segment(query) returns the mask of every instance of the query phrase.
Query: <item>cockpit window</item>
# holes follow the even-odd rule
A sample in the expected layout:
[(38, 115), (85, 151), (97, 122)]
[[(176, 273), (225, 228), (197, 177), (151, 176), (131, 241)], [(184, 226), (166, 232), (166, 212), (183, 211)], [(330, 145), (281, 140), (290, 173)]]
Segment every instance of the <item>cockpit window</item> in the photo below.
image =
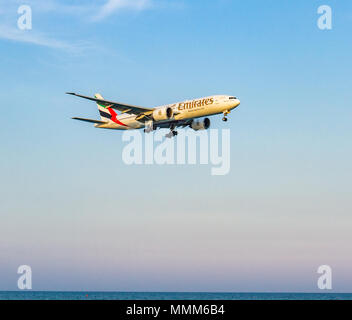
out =
[(235, 97), (229, 97), (229, 99), (238, 99)]

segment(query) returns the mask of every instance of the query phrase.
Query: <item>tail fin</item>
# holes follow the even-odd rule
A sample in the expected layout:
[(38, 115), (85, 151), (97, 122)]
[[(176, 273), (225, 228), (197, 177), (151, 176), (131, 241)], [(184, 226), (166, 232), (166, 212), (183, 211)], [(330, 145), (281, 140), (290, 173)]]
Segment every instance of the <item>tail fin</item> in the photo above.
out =
[[(112, 116), (107, 108), (98, 102), (97, 103), (98, 108), (101, 118), (102, 121), (107, 122), (111, 120)], [(95, 98), (104, 100), (103, 99), (103, 97), (98, 93), (96, 93), (95, 96)]]

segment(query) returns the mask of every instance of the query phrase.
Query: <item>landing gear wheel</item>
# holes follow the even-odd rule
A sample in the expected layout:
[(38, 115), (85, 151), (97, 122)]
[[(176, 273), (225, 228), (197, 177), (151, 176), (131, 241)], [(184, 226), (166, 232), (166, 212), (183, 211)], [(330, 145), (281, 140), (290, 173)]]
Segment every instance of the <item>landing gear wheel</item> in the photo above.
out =
[(173, 130), (169, 132), (164, 136), (167, 138), (171, 138), (177, 135), (179, 133), (177, 131)]
[(226, 110), (224, 111), (223, 112), (223, 116), (222, 121), (226, 122), (228, 119), (226, 117), (230, 112), (230, 110)]

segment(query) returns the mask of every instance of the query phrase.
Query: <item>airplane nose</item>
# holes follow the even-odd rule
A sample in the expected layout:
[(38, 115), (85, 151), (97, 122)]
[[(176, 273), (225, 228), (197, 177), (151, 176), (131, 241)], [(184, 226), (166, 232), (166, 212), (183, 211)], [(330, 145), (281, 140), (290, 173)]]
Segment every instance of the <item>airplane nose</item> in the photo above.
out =
[(240, 100), (238, 99), (236, 99), (236, 108), (239, 104), (240, 106)]

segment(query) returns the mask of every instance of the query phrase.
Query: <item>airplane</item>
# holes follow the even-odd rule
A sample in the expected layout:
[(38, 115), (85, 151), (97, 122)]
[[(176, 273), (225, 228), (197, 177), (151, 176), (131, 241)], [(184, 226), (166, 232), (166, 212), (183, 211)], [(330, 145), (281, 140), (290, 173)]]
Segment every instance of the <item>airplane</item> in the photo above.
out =
[[(143, 128), (146, 133), (150, 132), (159, 128), (169, 128), (170, 132), (166, 136), (170, 138), (177, 135), (176, 127), (190, 127), (195, 130), (207, 130), (210, 126), (210, 121), (208, 117), (201, 118), (205, 116), (210, 116), (223, 113), (222, 121), (227, 121), (227, 116), (232, 110), (240, 105), (240, 100), (234, 96), (226, 95), (216, 95), (159, 106), (152, 108), (143, 107), (105, 100), (100, 94), (95, 94), (94, 98), (70, 92), (65, 92), (67, 94), (90, 100), (96, 102), (102, 120), (96, 120), (77, 117), (73, 117), (72, 119), (93, 123), (96, 128), (100, 128), (120, 130), (138, 129)], [(116, 114), (116, 109), (121, 114)]]

